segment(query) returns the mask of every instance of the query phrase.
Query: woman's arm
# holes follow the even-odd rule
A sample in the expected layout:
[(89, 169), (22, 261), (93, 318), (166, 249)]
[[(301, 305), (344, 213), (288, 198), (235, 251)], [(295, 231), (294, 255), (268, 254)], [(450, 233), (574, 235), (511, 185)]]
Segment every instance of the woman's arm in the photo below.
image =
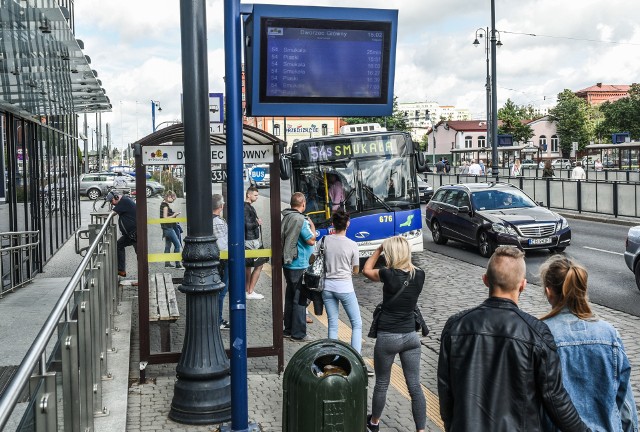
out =
[(167, 205), (168, 206), (163, 206), (163, 213), (162, 218), (168, 218), (168, 210), (169, 206)]
[(369, 279), (373, 281), (380, 281), (379, 273), (379, 269), (374, 269), (375, 264), (378, 260), (381, 254), (382, 250), (382, 246), (381, 244), (367, 260), (363, 268), (362, 273)]

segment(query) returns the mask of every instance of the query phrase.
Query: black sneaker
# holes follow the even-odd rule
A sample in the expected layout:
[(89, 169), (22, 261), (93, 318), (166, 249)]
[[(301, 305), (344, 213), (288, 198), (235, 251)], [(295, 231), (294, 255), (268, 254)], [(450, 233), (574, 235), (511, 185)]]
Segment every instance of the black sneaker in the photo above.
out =
[(184, 268), (181, 263), (176, 263), (176, 266), (174, 266), (178, 269), (182, 269)]
[(174, 265), (170, 263), (165, 263), (165, 268), (174, 268)]
[(220, 329), (223, 330), (230, 330), (230, 326), (231, 327), (229, 322), (225, 320), (222, 320), (220, 325)]
[(371, 423), (371, 419), (372, 415), (368, 415), (367, 418), (367, 431), (372, 432), (379, 432), (379, 424), (374, 425), (372, 424)]

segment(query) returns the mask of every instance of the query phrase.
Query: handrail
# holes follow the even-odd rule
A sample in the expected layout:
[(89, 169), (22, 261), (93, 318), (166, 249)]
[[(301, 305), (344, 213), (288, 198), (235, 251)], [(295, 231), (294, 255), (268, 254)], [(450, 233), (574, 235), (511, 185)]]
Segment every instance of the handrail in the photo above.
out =
[(13, 378), (0, 399), (0, 431), (6, 425), (18, 401), (21, 391), (28, 382), (31, 375), (37, 364), (42, 361), (43, 354), (51, 337), (57, 329), (60, 317), (65, 312), (77, 285), (80, 281), (86, 268), (100, 244), (100, 240), (109, 228), (114, 215), (112, 212), (105, 221), (96, 238), (89, 248), (87, 253), (58, 300), (53, 309), (21, 363)]
[[(2, 278), (0, 285), (0, 299), (3, 298), (4, 293), (12, 291), (30, 282), (38, 271), (36, 262), (37, 250), (40, 243), (40, 231), (10, 231), (8, 232), (0, 232), (0, 278)], [(9, 278), (9, 284), (5, 285), (5, 276)]]

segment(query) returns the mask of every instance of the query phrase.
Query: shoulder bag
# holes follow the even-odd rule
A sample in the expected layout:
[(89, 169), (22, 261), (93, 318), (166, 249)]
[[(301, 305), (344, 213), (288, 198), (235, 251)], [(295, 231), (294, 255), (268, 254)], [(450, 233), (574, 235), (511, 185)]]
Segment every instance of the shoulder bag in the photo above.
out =
[[(383, 311), (383, 302), (380, 302), (376, 307), (373, 313), (373, 319), (368, 333), (368, 337), (373, 338), (377, 338), (378, 322), (380, 317)], [(410, 281), (405, 280), (402, 286), (387, 303), (387, 307), (388, 306), (395, 301), (408, 285)]]
[(324, 281), (326, 273), (325, 250), (324, 244), (326, 236), (321, 241), (319, 247), (319, 252), (312, 264), (308, 266), (303, 275), (304, 282), (307, 289), (318, 292), (322, 292), (324, 288)]

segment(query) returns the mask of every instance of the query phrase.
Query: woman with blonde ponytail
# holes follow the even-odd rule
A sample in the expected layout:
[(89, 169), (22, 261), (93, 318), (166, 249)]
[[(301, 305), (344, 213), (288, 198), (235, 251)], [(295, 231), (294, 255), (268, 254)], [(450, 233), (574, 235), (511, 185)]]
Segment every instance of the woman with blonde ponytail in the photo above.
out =
[[(549, 327), (555, 339), (562, 366), (562, 381), (580, 416), (591, 430), (622, 431), (638, 431), (638, 416), (630, 382), (631, 367), (618, 331), (610, 324), (597, 318), (589, 305), (587, 289), (588, 274), (586, 269), (569, 258), (561, 255), (553, 255), (540, 267), (541, 283), (544, 287), (546, 297), (552, 308), (542, 319)], [(548, 420), (549, 431), (556, 430)]]

